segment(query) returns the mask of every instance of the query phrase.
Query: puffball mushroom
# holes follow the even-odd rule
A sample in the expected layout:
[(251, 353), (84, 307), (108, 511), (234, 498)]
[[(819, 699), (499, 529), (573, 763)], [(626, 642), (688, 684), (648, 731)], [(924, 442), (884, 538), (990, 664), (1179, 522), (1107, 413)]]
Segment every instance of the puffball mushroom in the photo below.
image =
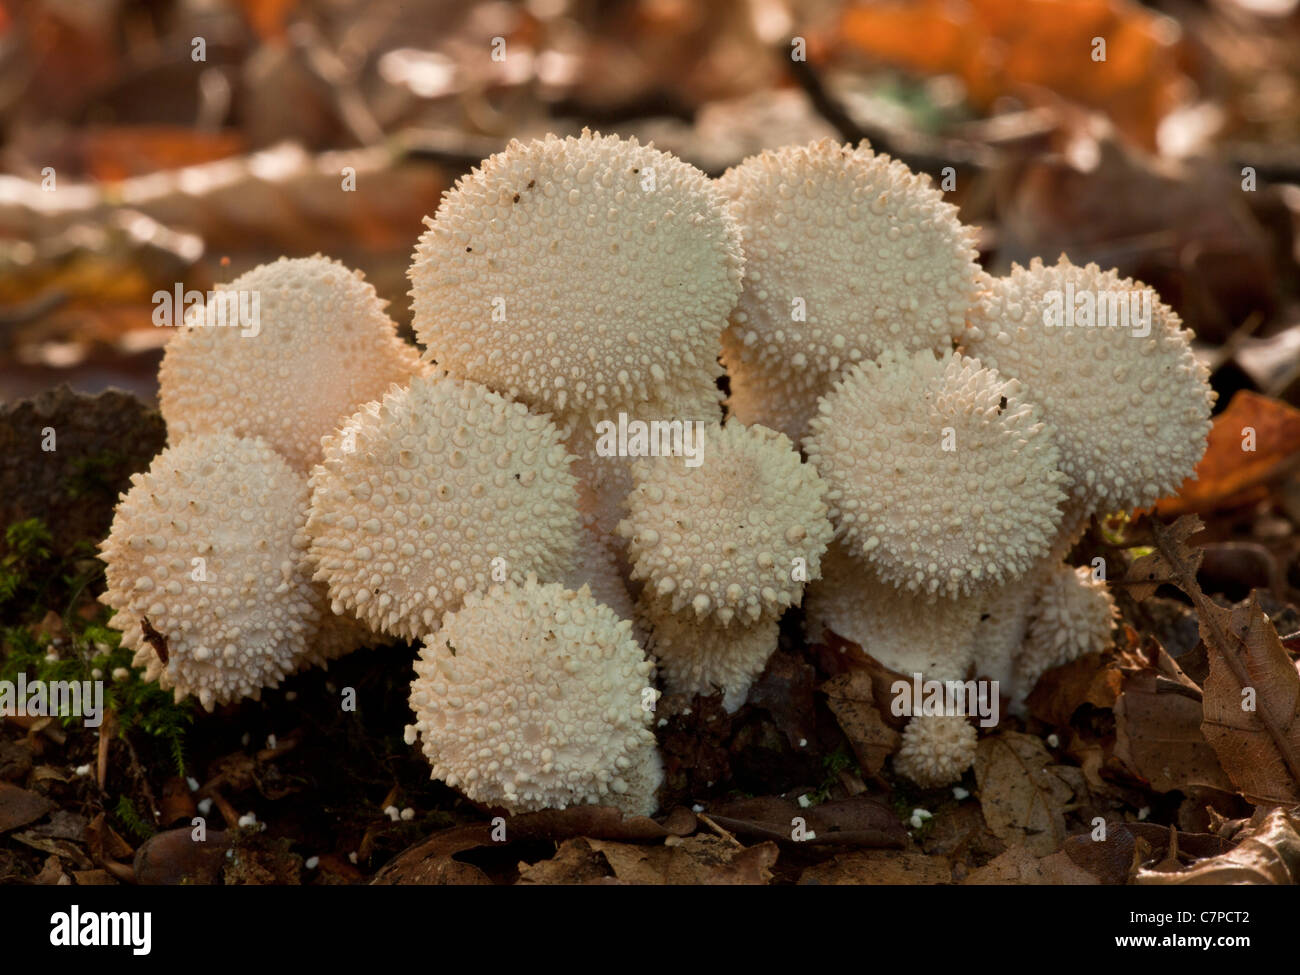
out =
[(712, 618), (696, 619), (690, 614), (673, 613), (657, 600), (644, 594), (638, 605), (640, 621), (649, 633), (647, 647), (656, 659), (666, 687), (670, 693), (709, 696), (721, 692), (724, 711), (735, 713), (744, 703), (752, 684), (762, 673), (779, 642), (779, 621), (774, 618), (763, 619), (748, 625), (722, 625)]
[(577, 590), (586, 585), (597, 600), (610, 608), (621, 618), (635, 620), (635, 602), (627, 587), (614, 554), (607, 540), (596, 532), (584, 527), (580, 532), (577, 553), (573, 566), (563, 581), (567, 589)]
[[(1060, 448), (1059, 466), (1068, 476), (1067, 490), (1088, 512), (1117, 510), (1148, 505), (1174, 490), (1192, 473), (1205, 448), (1215, 394), (1208, 385), (1208, 369), (1197, 361), (1178, 315), (1143, 284), (1092, 264), (1079, 268), (1062, 256), (1054, 267), (1033, 259), (1028, 269), (1015, 265), (1008, 276), (988, 280), (990, 287), (971, 310), (970, 326), (963, 340), (964, 350), (1004, 376), (1019, 380), (1055, 431)], [(1138, 325), (1047, 324), (1076, 314), (1076, 305), (1111, 308), (1113, 298), (1115, 310), (1126, 309), (1129, 322), (1149, 315), (1149, 335)]]
[(506, 579), (522, 580), (529, 572), (559, 580), (570, 570), (581, 532), (575, 479), (559, 431), (549, 419), (478, 384), (436, 375), (419, 378), (361, 409), (324, 442), (324, 460), (311, 474), (310, 554), (317, 567), (315, 578), (327, 583), (334, 612), (353, 612), (375, 629), (409, 639), (430, 633), (444, 613), (456, 609), (467, 593)]
[[(226, 430), (240, 436), (261, 436), (296, 470), (306, 474), (321, 457), (321, 438), (365, 402), (379, 398), (392, 384), (403, 384), (425, 369), (415, 348), (400, 340), (374, 289), (359, 272), (319, 255), (308, 258), (279, 260), (261, 265), (216, 290), (218, 295), (169, 340), (159, 372), (159, 402), (173, 445), (192, 435)], [(222, 327), (217, 321), (227, 297), (237, 303), (241, 297), (257, 315), (255, 328)]]
[[(603, 424), (617, 425), (618, 419), (616, 413), (593, 412), (552, 416), (567, 432), (566, 442), (575, 459), (573, 470), (579, 481), (580, 506), (587, 527), (608, 539), (621, 560), (623, 541), (617, 534), (617, 526), (625, 515), (624, 501), (633, 488), (632, 466), (636, 459), (609, 450), (608, 436), (602, 437)], [(722, 415), (720, 390), (710, 381), (671, 400), (658, 396), (639, 404), (624, 404), (619, 409), (627, 414), (629, 421), (678, 423), (697, 422), (716, 425)]]
[(716, 359), (720, 334), (739, 293), (743, 261), (738, 231), (713, 183), (699, 170), (649, 145), (584, 130), (581, 138), (548, 138), (524, 144), (516, 141), (465, 176), (447, 193), (418, 243), (410, 272), (415, 332), (440, 367), (540, 408), (558, 413), (606, 409), (658, 397), (673, 400), (720, 374)]
[[(193, 435), (159, 453), (146, 473), (132, 475), (130, 490), (119, 500), (110, 533), (99, 549), (106, 566), (107, 590), (99, 599), (116, 611), (111, 624), (123, 631), (122, 643), (135, 651), (134, 665), (146, 668), (145, 678), (173, 691), (177, 700), (193, 694), (206, 709), (249, 696), (256, 697), (297, 668), (320, 621), (320, 607), (305, 560), (307, 483), (263, 440), (216, 433)], [(149, 637), (161, 637), (162, 654)]]
[(774, 430), (732, 422), (705, 426), (699, 466), (691, 466), (681, 457), (643, 458), (633, 465), (634, 488), (626, 500), (628, 515), (617, 528), (627, 541), (632, 580), (644, 580), (655, 597), (674, 613), (684, 613), (725, 626), (735, 620), (743, 625), (777, 617), (789, 606), (799, 603), (805, 582), (820, 575), (820, 559), (832, 534), (824, 498), (826, 488), (811, 465), (803, 463), (790, 440)]
[(865, 141), (855, 148), (826, 139), (809, 144), (766, 151), (727, 171), (718, 182), (742, 231), (746, 266), (745, 285), (724, 339), (724, 359), (732, 377), (731, 409), (739, 419), (778, 427), (795, 439), (801, 436), (800, 417), (811, 415), (815, 400), (844, 366), (876, 358), (885, 348), (943, 350), (960, 334), (979, 279), (973, 231), (959, 223), (956, 210), (926, 176), (913, 173), (904, 164), (873, 152)]
[(1103, 580), (1095, 579), (1089, 566), (1056, 565), (1040, 582), (1036, 592), (1033, 613), (1024, 647), (1016, 660), (1015, 690), (1020, 701), (1031, 692), (1040, 676), (1053, 668), (1077, 659), (1088, 653), (1102, 650), (1108, 645), (1119, 612)]
[(975, 631), (980, 615), (979, 601), (975, 597), (949, 598), (900, 590), (879, 581), (874, 574), (839, 543), (832, 543), (823, 561), (822, 579), (810, 584), (805, 602), (805, 635), (810, 642), (823, 642), (827, 630), (856, 644), (891, 671), (906, 675), (920, 673), (928, 680), (964, 680), (975, 651)]
[(972, 359), (946, 352), (939, 358), (927, 350), (905, 355), (886, 350), (877, 361), (852, 367), (821, 402), (804, 444), (809, 458), (829, 486), (830, 517), (853, 554), (866, 559), (883, 582), (918, 594), (971, 595), (1024, 573), (1048, 550), (1060, 523), (1063, 477), (1056, 467), (1060, 455), (1037, 407), (1022, 398), (1020, 387)]
[(910, 720), (904, 730), (900, 747), (893, 757), (894, 771), (925, 788), (936, 788), (955, 783), (973, 763), (976, 756), (978, 737), (976, 730), (965, 717), (950, 715), (923, 715)]
[(591, 803), (612, 805), (629, 814), (649, 815), (657, 806), (655, 795), (663, 776), (653, 733), (653, 666), (631, 635), (632, 624), (593, 598), (585, 587), (576, 592), (555, 584), (540, 584), (531, 575), (521, 586), (512, 582), (466, 596), (463, 607), (446, 615), (441, 628), (421, 647), (409, 699), (417, 720), (407, 736), (417, 734), (434, 775), (478, 802), (502, 806), (513, 813)]

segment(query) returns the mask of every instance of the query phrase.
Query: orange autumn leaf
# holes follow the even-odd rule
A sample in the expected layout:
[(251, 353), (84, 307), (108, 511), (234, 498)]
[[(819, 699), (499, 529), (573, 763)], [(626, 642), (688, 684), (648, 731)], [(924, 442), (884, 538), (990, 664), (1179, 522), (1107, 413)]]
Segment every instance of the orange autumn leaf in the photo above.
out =
[(79, 147), (87, 173), (98, 181), (113, 182), (162, 170), (175, 169), (214, 161), (243, 153), (246, 147), (244, 137), (236, 131), (204, 133), (189, 127), (164, 125), (130, 125), (91, 129), (79, 137)]
[[(1031, 96), (1042, 88), (1080, 104), (1107, 112), (1120, 130), (1145, 147), (1154, 147), (1156, 128), (1162, 118), (1182, 100), (1188, 85), (1177, 64), (1176, 24), (1127, 0), (931, 0), (865, 0), (842, 13), (837, 33), (848, 48), (923, 73), (951, 73), (963, 79), (972, 103), (985, 108), (1001, 95)], [(1105, 40), (1105, 60), (1094, 60), (1095, 37)]]
[(1158, 515), (1168, 517), (1191, 512), (1207, 512), (1251, 502), (1263, 496), (1267, 485), (1300, 462), (1300, 411), (1279, 400), (1244, 390), (1237, 393), (1224, 411), (1216, 417), (1208, 439), (1207, 449), (1192, 478), (1185, 481), (1177, 495), (1162, 499), (1157, 505)]
[(239, 5), (248, 24), (263, 42), (280, 42), (284, 39), (288, 22), (297, 4), (297, 0), (239, 0)]

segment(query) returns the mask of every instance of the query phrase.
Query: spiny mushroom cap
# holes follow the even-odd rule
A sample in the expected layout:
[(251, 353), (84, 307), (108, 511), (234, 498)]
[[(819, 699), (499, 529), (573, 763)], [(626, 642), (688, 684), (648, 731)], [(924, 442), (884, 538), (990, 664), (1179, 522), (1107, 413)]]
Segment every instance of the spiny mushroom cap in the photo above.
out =
[(465, 593), (534, 572), (544, 579), (560, 579), (569, 570), (580, 532), (576, 485), (558, 429), (550, 420), (475, 383), (430, 375), (386, 395), (382, 402), (367, 404), (325, 441), (325, 461), (314, 469), (308, 530), (317, 579), (327, 582), (334, 612), (352, 611), (376, 630), (411, 639), (432, 632), (443, 614), (458, 607)]
[(1040, 677), (1049, 670), (1092, 652), (1104, 649), (1110, 642), (1118, 611), (1104, 580), (1095, 579), (1089, 566), (1056, 565), (1043, 577), (1038, 587), (1027, 638), (1016, 662), (1016, 689), (1018, 698), (1027, 697)]
[(925, 679), (944, 680), (965, 679), (974, 650), (974, 637), (980, 606), (974, 598), (951, 599), (899, 591), (877, 579), (870, 569), (848, 554), (842, 543), (832, 543), (823, 559), (822, 578), (810, 584), (805, 602), (805, 635), (812, 644), (825, 641), (825, 630), (856, 644), (891, 671), (906, 675), (921, 673)]
[(743, 261), (736, 227), (711, 181), (695, 168), (653, 147), (584, 131), (582, 137), (513, 143), (464, 177), (447, 194), (419, 242), (410, 271), (415, 333), (441, 367), (548, 410), (601, 409), (671, 393), (717, 375), (716, 352), (722, 328), (739, 293)]
[(424, 369), (417, 350), (400, 339), (372, 285), (340, 263), (318, 255), (301, 259), (282, 258), (249, 271), (217, 291), (230, 295), (257, 296), (257, 331), (213, 324), (222, 301), (208, 302), (195, 320), (209, 322), (180, 329), (169, 340), (159, 373), (160, 405), (172, 444), (194, 434), (227, 431), (243, 436), (262, 436), (296, 470), (306, 474), (321, 457), (321, 438), (363, 403), (379, 398), (393, 383), (404, 384)]
[[(264, 441), (219, 433), (193, 436), (159, 454), (145, 473), (132, 475), (130, 489), (118, 502), (110, 534), (99, 548), (106, 567), (107, 590), (100, 600), (117, 611), (111, 624), (123, 631), (122, 643), (135, 651), (134, 663), (177, 698), (196, 695), (205, 709), (260, 693), (294, 670), (319, 622), (319, 606), (309, 578), (302, 529), (306, 517), (307, 483)], [(145, 620), (166, 642), (166, 664), (143, 634)]]
[(853, 367), (822, 401), (803, 446), (828, 486), (832, 520), (853, 551), (869, 560), (883, 581), (912, 592), (966, 596), (1024, 572), (1049, 549), (1061, 519), (1062, 475), (1056, 468), (1059, 453), (1037, 408), (1022, 398), (1017, 384), (963, 356), (922, 351), (910, 355), (885, 352), (878, 361)]
[(639, 618), (650, 633), (648, 647), (655, 656), (666, 687), (672, 693), (709, 696), (721, 692), (723, 708), (732, 714), (743, 705), (753, 683), (762, 673), (779, 642), (779, 623), (777, 619), (764, 619), (749, 625), (719, 625), (711, 620), (696, 620), (687, 615), (672, 612), (664, 603), (644, 594), (638, 602)]
[[(1045, 420), (1054, 426), (1061, 452), (1060, 467), (1070, 477), (1066, 488), (1096, 511), (1107, 511), (1147, 505), (1177, 488), (1191, 474), (1204, 451), (1215, 394), (1208, 385), (1208, 371), (1191, 353), (1189, 332), (1181, 328), (1180, 317), (1143, 284), (1090, 264), (1076, 268), (1063, 255), (1054, 267), (1035, 259), (1028, 269), (1015, 265), (1008, 276), (991, 280), (991, 287), (971, 311), (971, 326), (964, 340), (965, 350), (1006, 377), (1020, 380), (1028, 397), (1041, 406)], [(1113, 325), (1049, 326), (1059, 305), (1089, 294), (1113, 322), (1122, 307), (1141, 315), (1144, 292), (1150, 302), (1149, 334), (1139, 338), (1140, 327)], [(1117, 313), (1112, 317), (1110, 296), (1114, 296)]]
[(747, 427), (735, 421), (705, 426), (700, 465), (692, 468), (680, 457), (645, 458), (632, 465), (635, 485), (626, 502), (629, 514), (617, 528), (627, 541), (632, 580), (641, 580), (675, 612), (725, 625), (777, 618), (787, 606), (799, 603), (805, 582), (820, 575), (820, 558), (833, 534), (824, 499), (825, 487), (811, 465), (803, 463), (788, 437), (762, 426)]
[(924, 788), (938, 788), (958, 782), (964, 773), (974, 762), (978, 743), (978, 733), (965, 717), (948, 715), (922, 715), (911, 719), (904, 730), (900, 747), (894, 756), (894, 770)]
[(447, 615), (441, 628), (420, 650), (410, 696), (417, 731), (434, 776), (463, 791), (471, 800), (504, 807), (512, 813), (590, 803), (615, 804), (625, 811), (647, 815), (655, 809), (654, 793), (660, 781), (652, 731), (654, 667), (631, 636), (632, 624), (595, 600), (585, 588), (576, 592), (528, 578), (522, 586), (512, 582), (467, 596), (462, 608)]
[(769, 372), (812, 370), (829, 374), (846, 364), (875, 358), (887, 347), (937, 350), (949, 347), (964, 327), (967, 308), (974, 298), (978, 271), (973, 231), (960, 224), (956, 211), (924, 175), (913, 174), (904, 164), (873, 152), (865, 142), (855, 148), (826, 139), (804, 146), (790, 146), (760, 154), (727, 171), (718, 181), (741, 228), (746, 264), (744, 289), (733, 315), (731, 329), (743, 354)]

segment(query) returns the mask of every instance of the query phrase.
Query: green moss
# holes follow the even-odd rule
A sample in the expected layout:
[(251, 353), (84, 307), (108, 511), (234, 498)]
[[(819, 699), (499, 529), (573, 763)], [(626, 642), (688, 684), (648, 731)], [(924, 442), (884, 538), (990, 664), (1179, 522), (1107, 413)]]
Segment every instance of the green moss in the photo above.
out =
[(140, 841), (147, 840), (156, 833), (156, 829), (139, 814), (129, 796), (121, 795), (113, 813), (113, 817), (124, 832), (128, 833)]
[(31, 599), (41, 587), (41, 579), (50, 571), (52, 536), (49, 529), (40, 518), (30, 518), (10, 524), (4, 532), (6, 553), (0, 561), (0, 610), (6, 610), (12, 604)]
[(69, 462), (67, 487), (65, 493), (68, 499), (76, 500), (88, 497), (115, 497), (117, 492), (116, 483), (124, 466), (130, 464), (130, 458), (118, 451), (105, 450), (88, 456), (76, 457)]
[(816, 805), (828, 800), (834, 788), (840, 785), (840, 773), (848, 771), (860, 776), (861, 770), (848, 744), (841, 742), (833, 752), (823, 758), (824, 779), (818, 789), (808, 795), (811, 804)]
[[(50, 559), (50, 531), (38, 518), (11, 524), (4, 533), (9, 552), (0, 563), (0, 618), (8, 625), (0, 626), (0, 679), (14, 681), (21, 672), (31, 681), (104, 681), (104, 705), (115, 714), (121, 736), (138, 731), (159, 740), (171, 756), (179, 775), (185, 776), (184, 736), (195, 716), (192, 701), (174, 703), (173, 696), (154, 683), (141, 680), (132, 666), (133, 651), (120, 645), (121, 633), (109, 626), (111, 611), (89, 600), (89, 593), (102, 587), (103, 566), (99, 561), (74, 555), (56, 563)], [(44, 622), (52, 610), (60, 616), (62, 633), (57, 634)], [(64, 725), (70, 727), (78, 718), (66, 715)], [(120, 680), (113, 679), (114, 671), (130, 675)]]

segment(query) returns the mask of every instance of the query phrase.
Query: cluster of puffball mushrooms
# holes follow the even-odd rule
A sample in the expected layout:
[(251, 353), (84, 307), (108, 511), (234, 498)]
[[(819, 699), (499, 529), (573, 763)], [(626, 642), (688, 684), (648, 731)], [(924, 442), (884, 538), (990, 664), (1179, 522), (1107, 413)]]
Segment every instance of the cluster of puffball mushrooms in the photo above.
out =
[[(1044, 671), (1108, 644), (1116, 610), (1102, 580), (1064, 561), (1091, 516), (1149, 504), (1181, 485), (1203, 453), (1214, 396), (1175, 312), (1156, 299), (1147, 333), (1119, 327), (1047, 327), (1044, 312), (1062, 290), (1132, 298), (1146, 286), (1093, 266), (1031, 264), (994, 279), (977, 265), (972, 235), (928, 178), (869, 148), (822, 142), (761, 153), (716, 179), (637, 140), (588, 134), (513, 144), (457, 181), (420, 237), (409, 272), (417, 349), (404, 342), (363, 275), (320, 256), (264, 264), (222, 287), (261, 296), (258, 334), (213, 326), (210, 301), (170, 339), (159, 377), (169, 445), (123, 496), (103, 550), (113, 622), (149, 679), (212, 710), (387, 636), (419, 642), (407, 742), (419, 741), (435, 775), (477, 802), (515, 812), (593, 802), (650, 815), (664, 774), (651, 724), (659, 691), (714, 695), (735, 712), (777, 645), (781, 614), (803, 604), (809, 641), (853, 641), (891, 671), (935, 680), (996, 679), (1014, 708)], [(917, 715), (906, 726), (894, 771), (928, 788), (957, 781), (973, 760), (978, 732), (962, 715)], [(621, 416), (700, 430), (699, 463), (669, 451), (607, 450), (604, 433)]]

